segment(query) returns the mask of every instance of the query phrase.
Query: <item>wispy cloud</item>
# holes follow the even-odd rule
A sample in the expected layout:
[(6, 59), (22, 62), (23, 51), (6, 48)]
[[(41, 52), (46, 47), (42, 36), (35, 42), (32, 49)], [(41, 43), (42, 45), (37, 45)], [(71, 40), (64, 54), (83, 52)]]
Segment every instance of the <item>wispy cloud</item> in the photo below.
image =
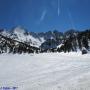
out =
[(58, 11), (57, 12), (59, 17), (60, 13), (60, 0), (58, 0)]
[(44, 21), (45, 17), (47, 13), (47, 11), (48, 10), (44, 9), (41, 14), (41, 15), (36, 23), (37, 24), (39, 24)]
[(68, 16), (71, 24), (72, 28), (75, 29), (75, 27), (72, 15), (69, 9), (67, 9)]
[(40, 22), (42, 22), (44, 19), (46, 15), (47, 11), (48, 10), (43, 10), (43, 11), (40, 18)]

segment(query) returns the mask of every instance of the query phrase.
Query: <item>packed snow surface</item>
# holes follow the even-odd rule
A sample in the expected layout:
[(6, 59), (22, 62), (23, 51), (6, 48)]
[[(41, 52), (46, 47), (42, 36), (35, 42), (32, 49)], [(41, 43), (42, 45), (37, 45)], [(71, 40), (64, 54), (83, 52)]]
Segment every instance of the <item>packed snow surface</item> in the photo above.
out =
[(90, 54), (82, 55), (79, 53), (65, 53), (67, 54), (61, 53), (44, 53), (40, 54), (25, 54), (20, 55), (16, 54), (17, 55), (8, 54), (4, 54), (0, 55), (0, 87), (18, 87), (17, 90), (90, 90)]

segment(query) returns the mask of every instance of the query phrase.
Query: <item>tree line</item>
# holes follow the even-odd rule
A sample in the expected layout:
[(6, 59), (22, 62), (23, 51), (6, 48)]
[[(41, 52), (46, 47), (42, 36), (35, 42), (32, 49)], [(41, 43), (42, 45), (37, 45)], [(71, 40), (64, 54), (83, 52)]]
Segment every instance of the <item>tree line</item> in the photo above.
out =
[(14, 53), (12, 54), (20, 53), (18, 54), (27, 53), (32, 53), (36, 52), (36, 54), (39, 50), (39, 48), (31, 46), (25, 42), (22, 42), (15, 40), (12, 39), (4, 36), (0, 34), (0, 53)]

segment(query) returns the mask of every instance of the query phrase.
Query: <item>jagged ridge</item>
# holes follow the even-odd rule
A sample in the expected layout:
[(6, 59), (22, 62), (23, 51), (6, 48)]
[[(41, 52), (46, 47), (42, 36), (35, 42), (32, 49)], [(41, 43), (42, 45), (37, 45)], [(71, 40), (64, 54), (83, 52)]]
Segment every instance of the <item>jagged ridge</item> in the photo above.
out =
[(45, 52), (49, 51), (56, 52), (54, 51), (62, 52), (62, 51), (66, 52), (75, 51), (77, 52), (79, 50), (80, 52), (83, 48), (87, 50), (88, 52), (90, 48), (90, 30), (80, 31), (82, 32), (76, 31), (72, 29), (64, 33), (60, 32), (56, 30), (52, 31), (50, 31), (43, 33), (44, 32), (39, 33), (29, 32), (24, 28), (20, 26), (14, 28), (13, 29), (8, 31), (6, 30), (1, 29), (0, 32), (0, 51), (1, 53), (5, 52), (9, 52), (10, 54), (10, 52), (17, 53), (18, 51), (16, 51), (18, 47), (18, 50), (21, 48), (22, 50), (18, 53), (27, 52)]

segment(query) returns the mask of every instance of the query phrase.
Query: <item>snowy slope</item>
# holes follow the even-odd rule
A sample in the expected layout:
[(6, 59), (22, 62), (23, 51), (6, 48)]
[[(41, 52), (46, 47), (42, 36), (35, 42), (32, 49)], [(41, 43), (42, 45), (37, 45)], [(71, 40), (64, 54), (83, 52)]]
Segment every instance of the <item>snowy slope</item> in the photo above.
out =
[(44, 32), (46, 33), (43, 32), (39, 33), (31, 32), (27, 30), (23, 27), (22, 26), (18, 26), (16, 27), (15, 27), (9, 30), (3, 30), (5, 29), (1, 30), (0, 29), (0, 34), (8, 37), (22, 42), (26, 42), (30, 44), (32, 46), (38, 47), (42, 45), (41, 44), (48, 40), (49, 39), (54, 39), (55, 41), (56, 38), (60, 38), (60, 36), (63, 36), (63, 33), (56, 31), (56, 30), (52, 32), (53, 31)]
[[(22, 42), (31, 46), (40, 48), (41, 51), (44, 51), (56, 49), (56, 51), (58, 47), (58, 51), (68, 52), (69, 50), (69, 52), (73, 51), (77, 52), (75, 51), (81, 51), (84, 46), (88, 52), (90, 49), (90, 30), (87, 30), (79, 32), (74, 30), (68, 30), (68, 31), (63, 33), (56, 30), (52, 31), (38, 33), (32, 32), (27, 31), (26, 29), (20, 26), (16, 26), (18, 27), (13, 28), (10, 30), (6, 30), (2, 29), (4, 30), (1, 29), (0, 31), (0, 35), (1, 35), (7, 38), (8, 37), (15, 41), (17, 41)], [(1, 46), (3, 42), (2, 40), (2, 43), (0, 43)], [(4, 44), (2, 47), (5, 46)]]
[(11, 87), (15, 86), (18, 87), (17, 90), (90, 90), (90, 54), (84, 55), (79, 54), (81, 53), (65, 53), (67, 54), (61, 53), (44, 53), (42, 54), (30, 54), (20, 55), (4, 54), (0, 55), (0, 87), (5, 86)]
[(24, 28), (20, 26), (18, 26), (14, 28), (13, 29), (8, 31), (6, 30), (0, 30), (0, 34), (6, 37), (8, 37), (18, 41), (27, 43), (31, 45), (31, 46), (38, 47), (45, 41), (43, 37), (39, 37), (37, 38), (36, 36), (36, 38), (29, 32)]
[[(44, 41), (44, 40), (41, 36), (39, 39), (34, 37), (28, 32), (27, 31), (26, 29), (20, 26), (17, 27), (12, 30), (12, 35), (10, 36), (16, 40), (22, 41), (23, 42), (27, 42), (32, 46), (39, 47)], [(14, 36), (15, 34), (15, 38)]]

